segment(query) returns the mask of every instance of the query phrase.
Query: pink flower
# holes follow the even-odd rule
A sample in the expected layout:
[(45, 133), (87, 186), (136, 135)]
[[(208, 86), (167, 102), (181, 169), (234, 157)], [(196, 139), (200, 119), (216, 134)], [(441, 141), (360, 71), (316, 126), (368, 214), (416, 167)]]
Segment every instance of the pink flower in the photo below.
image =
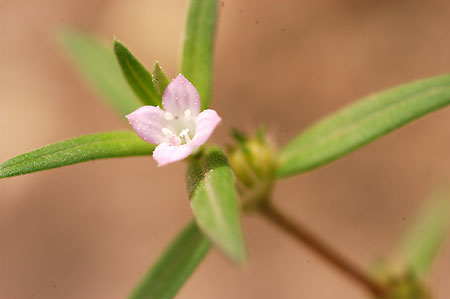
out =
[(162, 97), (162, 102), (163, 110), (158, 107), (150, 106), (144, 106), (131, 113), (126, 116), (132, 126), (139, 136), (145, 141), (152, 144), (158, 144), (153, 153), (153, 157), (160, 166), (184, 159), (199, 147), (206, 142), (218, 124), (221, 120), (216, 111), (209, 109), (200, 112), (201, 104), (200, 97), (195, 87), (180, 73), (166, 88)]

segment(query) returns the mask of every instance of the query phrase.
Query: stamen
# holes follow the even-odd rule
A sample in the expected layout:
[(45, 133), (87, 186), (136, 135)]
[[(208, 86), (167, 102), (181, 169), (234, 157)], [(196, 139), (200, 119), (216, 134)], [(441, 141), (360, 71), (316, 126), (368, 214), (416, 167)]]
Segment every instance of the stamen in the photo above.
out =
[(163, 128), (161, 129), (162, 133), (166, 136), (172, 136), (174, 135), (170, 129), (166, 128)]
[(183, 129), (179, 135), (180, 137), (184, 137), (186, 142), (186, 143), (190, 143), (191, 141), (191, 139), (188, 133), (189, 131), (189, 129), (187, 128), (185, 129)]

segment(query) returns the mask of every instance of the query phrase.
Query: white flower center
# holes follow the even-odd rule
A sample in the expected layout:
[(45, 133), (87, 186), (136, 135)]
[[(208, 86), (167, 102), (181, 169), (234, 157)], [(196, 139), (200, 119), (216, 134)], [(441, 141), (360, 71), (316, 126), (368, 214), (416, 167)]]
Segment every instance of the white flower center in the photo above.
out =
[(186, 120), (189, 120), (191, 116), (191, 111), (190, 109), (186, 109), (184, 112), (184, 116)]
[(165, 112), (164, 118), (168, 121), (167, 126), (161, 129), (164, 136), (164, 142), (166, 142), (173, 146), (176, 146), (184, 144), (189, 144), (192, 140), (195, 135), (195, 124), (196, 116), (193, 117), (190, 109), (186, 109), (182, 116), (174, 115), (169, 112)]
[(171, 121), (169, 120), (173, 120), (174, 117), (173, 116), (170, 112), (165, 112), (165, 119)]

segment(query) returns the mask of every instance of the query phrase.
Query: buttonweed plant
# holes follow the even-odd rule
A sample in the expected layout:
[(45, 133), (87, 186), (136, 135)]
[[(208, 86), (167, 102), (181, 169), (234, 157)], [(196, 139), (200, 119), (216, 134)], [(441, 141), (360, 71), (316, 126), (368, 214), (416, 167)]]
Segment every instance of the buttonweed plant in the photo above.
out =
[(97, 159), (137, 156), (153, 156), (159, 166), (185, 159), (188, 163), (186, 178), (187, 192), (192, 210), (193, 220), (179, 233), (130, 294), (129, 298), (173, 298), (201, 262), (212, 246), (220, 250), (237, 268), (246, 263), (247, 255), (241, 224), (241, 214), (258, 213), (302, 245), (307, 247), (367, 292), (368, 298), (389, 299), (419, 299), (432, 298), (432, 292), (425, 287), (424, 278), (444, 235), (450, 208), (443, 194), (436, 195), (409, 234), (402, 250), (402, 263), (391, 261), (368, 271), (357, 267), (295, 220), (289, 218), (277, 208), (271, 196), (274, 185), (278, 180), (303, 173), (325, 165), (382, 136), (422, 116), (450, 104), (450, 75), (443, 75), (412, 82), (371, 95), (348, 106), (312, 125), (286, 144), (277, 147), (262, 128), (250, 136), (238, 130), (231, 130), (235, 144), (225, 149), (204, 145), (221, 120), (220, 113), (210, 109), (212, 95), (214, 38), (219, 4), (217, 0), (192, 0), (189, 7), (179, 76), (170, 80), (156, 61), (152, 71), (147, 70), (120, 41), (115, 40), (111, 48), (105, 46), (94, 38), (76, 30), (66, 30), (61, 41), (76, 63), (130, 123), (130, 130), (85, 135), (50, 145), (15, 157), (0, 164), (0, 178), (6, 178)]

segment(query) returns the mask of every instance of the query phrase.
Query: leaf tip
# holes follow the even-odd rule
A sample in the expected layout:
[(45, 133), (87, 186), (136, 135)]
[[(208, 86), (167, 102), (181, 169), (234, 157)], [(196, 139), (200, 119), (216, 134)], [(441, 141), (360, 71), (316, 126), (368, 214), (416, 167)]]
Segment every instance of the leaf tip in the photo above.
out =
[(113, 39), (113, 44), (114, 50), (116, 54), (121, 51), (125, 48), (123, 44), (114, 36)]
[(233, 259), (237, 265), (241, 267), (245, 267), (248, 263), (248, 255), (244, 245), (242, 244), (241, 248), (240, 248), (233, 253)]

